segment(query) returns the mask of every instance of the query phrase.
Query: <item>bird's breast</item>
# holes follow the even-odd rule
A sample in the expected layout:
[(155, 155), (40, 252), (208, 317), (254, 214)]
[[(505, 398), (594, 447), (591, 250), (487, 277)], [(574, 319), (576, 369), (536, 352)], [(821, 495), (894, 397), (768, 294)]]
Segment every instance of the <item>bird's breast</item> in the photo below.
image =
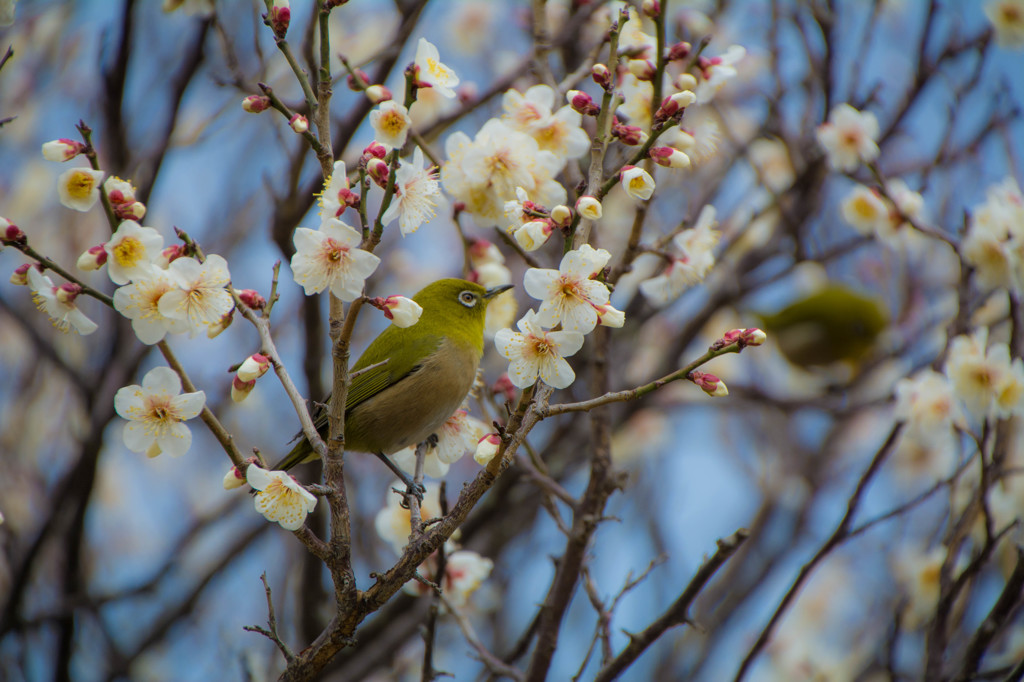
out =
[(429, 356), (412, 372), (391, 386), (363, 402), (348, 414), (346, 420), (346, 445), (349, 449), (389, 454), (423, 441), (436, 432), (460, 406), (472, 387), (481, 355), (470, 345), (458, 344), (446, 338), (434, 353)]

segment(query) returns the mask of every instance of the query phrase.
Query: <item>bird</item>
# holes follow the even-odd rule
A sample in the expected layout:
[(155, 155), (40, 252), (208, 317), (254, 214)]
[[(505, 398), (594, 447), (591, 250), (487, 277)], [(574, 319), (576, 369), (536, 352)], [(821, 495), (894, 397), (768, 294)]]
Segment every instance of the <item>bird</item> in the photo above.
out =
[[(408, 327), (389, 326), (375, 338), (351, 368), (353, 376), (346, 399), (344, 436), (346, 449), (375, 454), (406, 485), (408, 492), (420, 496), (424, 491), (388, 458), (390, 454), (431, 439), (446, 421), (462, 404), (472, 387), (483, 352), (484, 323), (488, 302), (497, 295), (512, 288), (510, 284), (488, 288), (466, 280), (450, 278), (436, 281), (421, 289), (412, 299), (423, 308), (420, 320)], [(300, 433), (298, 443), (273, 469), (287, 470), (300, 463), (314, 460), (318, 457), (308, 440)], [(321, 436), (327, 435), (328, 409), (320, 408), (314, 415), (314, 423)]]
[(786, 306), (777, 312), (757, 314), (765, 329), (775, 340), (780, 350), (789, 362), (801, 368), (822, 367), (846, 361), (854, 365), (868, 353), (890, 320), (884, 304), (878, 299), (855, 291), (841, 284), (830, 282), (811, 294)]

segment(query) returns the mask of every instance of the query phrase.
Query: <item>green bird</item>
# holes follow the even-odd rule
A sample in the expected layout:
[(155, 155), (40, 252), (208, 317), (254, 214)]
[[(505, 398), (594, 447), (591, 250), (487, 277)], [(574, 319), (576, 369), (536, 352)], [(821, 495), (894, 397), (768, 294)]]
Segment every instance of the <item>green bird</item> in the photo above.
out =
[(774, 313), (758, 315), (767, 331), (775, 340), (784, 356), (793, 364), (803, 368), (829, 365), (842, 361), (855, 363), (865, 356), (889, 322), (888, 314), (883, 303), (877, 299), (859, 293), (839, 284), (829, 283), (814, 293)]
[[(412, 298), (423, 309), (420, 319), (410, 327), (389, 326), (368, 347), (352, 368), (353, 373), (369, 368), (354, 377), (349, 387), (346, 403), (344, 436), (346, 449), (376, 454), (413, 493), (420, 488), (386, 456), (402, 449), (428, 440), (461, 405), (473, 385), (482, 354), (485, 317), (489, 299), (513, 287), (509, 284), (487, 289), (481, 285), (461, 279), (442, 279), (428, 285)], [(287, 470), (299, 463), (315, 460), (318, 456), (307, 439), (302, 437), (297, 444), (273, 469)], [(321, 436), (327, 437), (329, 411), (322, 409), (314, 414), (315, 425)]]

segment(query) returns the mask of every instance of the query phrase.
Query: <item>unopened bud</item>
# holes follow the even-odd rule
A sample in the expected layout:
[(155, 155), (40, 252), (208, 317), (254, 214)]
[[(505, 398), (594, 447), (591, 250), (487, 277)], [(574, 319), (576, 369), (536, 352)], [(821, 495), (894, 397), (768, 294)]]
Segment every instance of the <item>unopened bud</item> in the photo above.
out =
[(570, 208), (564, 205), (558, 205), (551, 209), (550, 216), (554, 223), (559, 226), (564, 226), (568, 224), (572, 218), (572, 212)]
[(0, 217), (0, 224), (3, 228), (3, 241), (12, 244), (27, 245), (27, 236), (18, 226)]
[(613, 136), (618, 138), (625, 144), (631, 146), (639, 145), (646, 139), (646, 135), (640, 127), (623, 124), (616, 119), (613, 122), (611, 131)]
[(290, 21), (290, 9), (289, 0), (273, 0), (268, 18), (271, 27), (275, 34), (279, 38), (284, 38), (287, 33)]
[(159, 257), (155, 259), (155, 264), (159, 267), (166, 269), (169, 264), (175, 260), (185, 255), (185, 246), (180, 244), (176, 244), (163, 248)]
[(721, 340), (712, 345), (712, 350), (719, 350), (734, 343), (738, 344), (740, 349), (749, 346), (761, 346), (766, 340), (766, 336), (765, 332), (758, 328), (747, 328), (745, 329), (735, 329), (731, 330), (724, 335)]
[(667, 61), (672, 61), (684, 59), (689, 56), (692, 50), (692, 45), (684, 41), (673, 44), (669, 50), (667, 57)]
[(233, 321), (233, 317), (234, 309), (232, 308), (220, 318), (217, 322), (209, 324), (207, 327), (207, 336), (211, 339), (216, 337), (230, 326)]
[(680, 91), (694, 91), (698, 84), (696, 77), (688, 72), (685, 72), (676, 77), (674, 83)]
[(504, 263), (504, 257), (495, 245), (489, 241), (484, 239), (476, 239), (471, 244), (469, 250), (469, 255), (471, 263), (475, 268), (485, 264), (494, 263)]
[(146, 209), (145, 205), (137, 201), (132, 201), (125, 203), (114, 204), (113, 209), (116, 216), (122, 220), (133, 220), (137, 221), (143, 219), (146, 213)]
[(476, 101), (479, 95), (479, 90), (477, 85), (472, 82), (467, 82), (460, 84), (456, 91), (456, 97), (459, 103), (464, 105)]
[(231, 397), (234, 402), (239, 403), (245, 400), (254, 388), (256, 383), (255, 379), (248, 381), (242, 381), (237, 375), (233, 378), (231, 390)]
[(231, 490), (241, 487), (246, 484), (245, 476), (237, 467), (233, 466), (228, 470), (223, 479), (223, 488), (226, 490)]
[(42, 145), (42, 155), (47, 160), (55, 162), (65, 162), (75, 157), (83, 152), (86, 148), (84, 144), (80, 142), (70, 139), (63, 138), (47, 142)]
[(423, 311), (422, 307), (413, 300), (403, 296), (393, 295), (385, 298), (378, 298), (373, 300), (373, 304), (384, 312), (385, 317), (390, 320), (396, 327), (405, 328), (412, 326), (418, 322)]
[(302, 134), (308, 131), (309, 127), (308, 119), (303, 114), (294, 114), (289, 121), (289, 125), (297, 134)]
[(699, 371), (693, 371), (687, 377), (707, 394), (712, 397), (723, 397), (728, 395), (728, 390), (724, 382), (719, 379), (716, 375)]
[(602, 63), (596, 63), (592, 68), (592, 79), (601, 87), (606, 89), (611, 86), (612, 75), (606, 65)]
[(489, 433), (478, 440), (478, 443), (474, 453), (474, 460), (482, 466), (487, 466), (493, 459), (497, 453), (501, 444), (500, 436), (496, 433)]
[(658, 17), (661, 12), (660, 2), (657, 0), (643, 0), (641, 7), (644, 14), (649, 17), (654, 18)]
[(654, 147), (649, 150), (649, 157), (659, 165), (672, 168), (688, 168), (691, 164), (691, 159), (684, 153), (671, 147)]
[(27, 286), (28, 282), (27, 273), (30, 267), (33, 267), (34, 263), (24, 263), (16, 268), (13, 272), (9, 280), (11, 284), (22, 286)]
[(515, 231), (514, 236), (517, 243), (527, 252), (533, 251), (544, 245), (549, 238), (553, 230), (552, 222), (548, 219), (541, 219), (525, 223)]
[(385, 146), (378, 142), (374, 141), (367, 146), (363, 151), (362, 158), (368, 162), (369, 160), (374, 158), (379, 159), (385, 159), (388, 150)]
[(577, 90), (570, 90), (566, 95), (567, 100), (573, 110), (582, 115), (595, 116), (600, 112), (600, 108), (587, 93)]
[(502, 394), (506, 401), (510, 402), (515, 399), (517, 392), (517, 388), (512, 382), (507, 372), (498, 378), (491, 387), (492, 394)]
[(270, 107), (271, 102), (270, 97), (258, 95), (251, 95), (244, 98), (242, 102), (242, 107), (244, 111), (255, 114), (263, 112)]
[(375, 104), (379, 104), (379, 103), (393, 98), (391, 91), (383, 85), (379, 84), (374, 84), (365, 89), (365, 93), (369, 100)]
[(367, 163), (367, 171), (372, 180), (380, 187), (385, 187), (388, 181), (389, 171), (388, 164), (381, 159), (375, 158), (371, 158)]
[(625, 319), (624, 312), (613, 307), (610, 303), (593, 306), (598, 316), (598, 324), (613, 328), (619, 328), (623, 327)]
[(57, 300), (61, 303), (69, 306), (73, 305), (75, 300), (82, 293), (82, 287), (74, 283), (66, 282), (57, 287), (54, 293)]
[(270, 368), (270, 359), (261, 353), (256, 353), (251, 355), (241, 364), (236, 372), (236, 377), (243, 382), (253, 381), (264, 375)]
[(630, 59), (627, 65), (628, 69), (638, 80), (645, 81), (649, 81), (653, 79), (656, 73), (656, 66), (650, 60), (638, 59)]
[(578, 213), (584, 218), (591, 220), (597, 220), (601, 218), (603, 213), (602, 203), (597, 198), (588, 195), (584, 195), (577, 200), (575, 207)]
[(76, 264), (79, 269), (85, 271), (92, 271), (97, 270), (105, 264), (108, 256), (107, 252), (102, 243), (90, 248), (80, 256)]
[(266, 306), (266, 299), (260, 295), (257, 291), (250, 289), (245, 289), (237, 291), (240, 301), (249, 308), (255, 310), (263, 310)]
[(364, 89), (369, 81), (368, 75), (362, 70), (356, 69), (353, 74), (349, 74), (347, 78), (347, 84), (350, 90), (358, 92), (364, 90)]

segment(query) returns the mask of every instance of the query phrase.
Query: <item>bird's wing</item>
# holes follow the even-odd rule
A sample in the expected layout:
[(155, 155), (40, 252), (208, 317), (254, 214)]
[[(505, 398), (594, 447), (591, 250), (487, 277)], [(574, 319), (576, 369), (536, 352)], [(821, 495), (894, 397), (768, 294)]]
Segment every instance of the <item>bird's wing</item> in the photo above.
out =
[(406, 329), (391, 326), (385, 330), (367, 349), (352, 368), (354, 372), (370, 367), (355, 377), (350, 385), (346, 403), (346, 410), (351, 410), (367, 399), (399, 381), (417, 369), (421, 362), (435, 352), (444, 338), (438, 335), (410, 335)]

